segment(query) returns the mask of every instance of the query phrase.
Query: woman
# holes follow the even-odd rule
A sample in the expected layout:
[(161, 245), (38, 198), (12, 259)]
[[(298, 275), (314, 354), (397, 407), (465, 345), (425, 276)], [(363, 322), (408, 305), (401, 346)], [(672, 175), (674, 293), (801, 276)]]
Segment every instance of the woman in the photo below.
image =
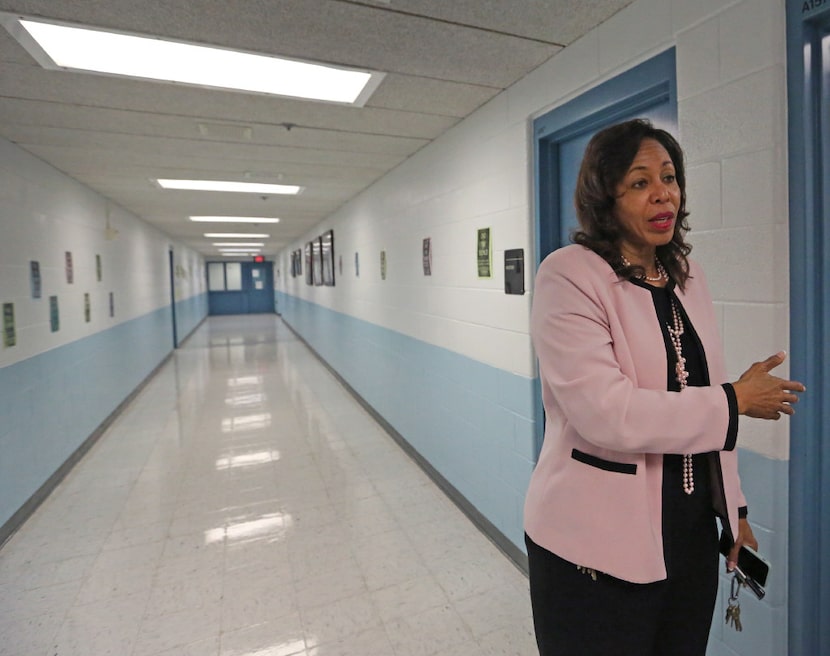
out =
[(683, 153), (672, 136), (641, 119), (603, 129), (588, 144), (574, 194), (580, 226), (571, 245), (549, 254), (537, 272), (530, 329), (540, 365), (546, 421), (544, 444), (528, 490), (525, 513), (531, 595), (538, 647), (542, 656), (704, 656), (717, 590), (718, 538), (716, 516), (734, 545), (728, 560), (735, 561), (741, 544), (757, 547), (738, 478), (736, 447), (739, 414), (769, 419), (791, 414), (802, 384), (773, 377), (769, 372), (784, 361), (784, 352), (753, 365), (735, 383), (728, 384), (716, 317), (703, 273), (688, 256)]

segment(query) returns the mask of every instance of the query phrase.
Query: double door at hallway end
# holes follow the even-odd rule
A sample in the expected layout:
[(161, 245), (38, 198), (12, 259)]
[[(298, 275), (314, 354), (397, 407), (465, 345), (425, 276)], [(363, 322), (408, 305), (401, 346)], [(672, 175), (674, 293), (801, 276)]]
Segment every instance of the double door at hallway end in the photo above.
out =
[(207, 262), (209, 315), (275, 313), (273, 266), (273, 262)]

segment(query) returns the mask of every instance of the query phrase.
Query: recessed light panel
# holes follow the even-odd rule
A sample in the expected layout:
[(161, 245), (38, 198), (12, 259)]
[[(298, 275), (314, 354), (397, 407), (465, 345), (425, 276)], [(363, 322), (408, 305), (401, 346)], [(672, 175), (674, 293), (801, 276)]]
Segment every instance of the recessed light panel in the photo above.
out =
[(302, 187), (295, 185), (287, 185), (230, 181), (172, 179), (157, 179), (157, 183), (164, 189), (250, 193), (296, 195), (301, 191)]
[(28, 19), (5, 14), (1, 18), (9, 31), (46, 68), (56, 68), (274, 95), (330, 102), (363, 105), (382, 79), (384, 74), (370, 71), (337, 67), (209, 46), (161, 39), (156, 37), (107, 31), (90, 27)]
[(281, 220), (278, 218), (252, 217), (228, 216), (191, 216), (189, 220), (196, 222), (210, 222), (233, 223), (277, 223)]
[(226, 238), (259, 239), (266, 239), (270, 237), (270, 234), (258, 233), (204, 233), (204, 237), (209, 238), (215, 238), (222, 239)]

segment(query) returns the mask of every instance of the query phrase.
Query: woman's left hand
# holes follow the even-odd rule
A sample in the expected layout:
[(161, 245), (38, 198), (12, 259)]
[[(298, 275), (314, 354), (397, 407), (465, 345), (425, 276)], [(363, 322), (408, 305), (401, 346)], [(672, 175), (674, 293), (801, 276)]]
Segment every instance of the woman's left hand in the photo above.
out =
[(746, 518), (739, 519), (739, 531), (734, 545), (727, 558), (727, 571), (733, 571), (738, 561), (738, 554), (741, 547), (745, 545), (755, 550), (758, 548), (758, 543), (754, 535), (750, 525)]

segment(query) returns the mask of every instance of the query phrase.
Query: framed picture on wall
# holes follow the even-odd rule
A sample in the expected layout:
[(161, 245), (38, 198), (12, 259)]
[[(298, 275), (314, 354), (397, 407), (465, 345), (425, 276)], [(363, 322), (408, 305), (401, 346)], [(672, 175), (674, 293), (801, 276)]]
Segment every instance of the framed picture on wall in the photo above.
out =
[(329, 286), (335, 286), (335, 266), (333, 230), (329, 230), (320, 237), (321, 244), (322, 272), (323, 284)]
[(306, 282), (309, 286), (313, 284), (312, 267), (312, 243), (308, 242), (305, 246), (305, 272)]
[(318, 286), (323, 284), (322, 265), (322, 238), (320, 236), (312, 242), (312, 276), (314, 285)]

